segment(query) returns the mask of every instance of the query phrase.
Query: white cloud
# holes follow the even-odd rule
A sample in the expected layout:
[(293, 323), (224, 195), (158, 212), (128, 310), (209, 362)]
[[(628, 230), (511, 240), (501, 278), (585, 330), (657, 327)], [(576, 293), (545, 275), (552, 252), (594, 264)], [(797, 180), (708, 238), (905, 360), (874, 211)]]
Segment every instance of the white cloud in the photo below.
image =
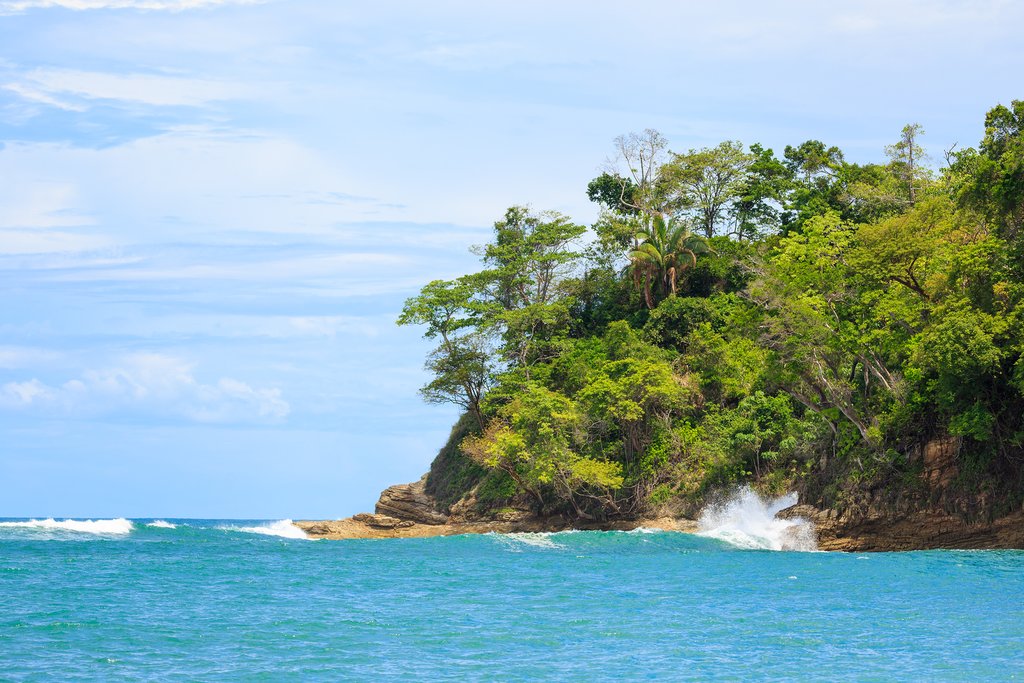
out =
[(17, 255), (70, 253), (103, 248), (111, 245), (111, 241), (101, 236), (84, 235), (52, 230), (38, 231), (5, 230), (0, 228), (0, 255)]
[(85, 370), (79, 378), (69, 380), (58, 386), (48, 385), (35, 378), (26, 381), (10, 382), (0, 386), (0, 409), (38, 409), (74, 415), (144, 415), (152, 417), (174, 417), (201, 422), (277, 421), (286, 417), (291, 409), (277, 388), (257, 388), (239, 380), (225, 377), (209, 384), (200, 382), (194, 375), (194, 365), (180, 358), (156, 353), (137, 353), (122, 357), (116, 366)]
[(92, 223), (91, 219), (79, 213), (75, 208), (79, 198), (76, 187), (73, 183), (41, 180), (33, 182), (20, 175), (12, 174), (7, 182), (0, 186), (0, 228), (45, 228), (77, 226)]
[(9, 346), (0, 346), (0, 369), (11, 369), (31, 366), (35, 364), (49, 363), (58, 358), (60, 354), (47, 350), (27, 347)]
[(341, 191), (363, 195), (367, 180), (340, 159), (286, 138), (243, 130), (228, 134), (202, 127), (179, 127), (162, 134), (111, 147), (95, 149), (62, 144), (27, 142), (9, 143), (0, 154), (0, 177), (16, 180), (16, 186), (0, 188), (0, 227), (38, 227), (100, 221), (103, 232), (123, 231), (133, 241), (181, 241), (191, 233), (207, 239), (213, 234), (237, 231), (271, 233), (334, 234), (336, 223), (372, 220), (409, 220), (408, 212), (403, 208), (364, 203), (310, 204), (307, 199)]
[(27, 100), (51, 106), (68, 111), (81, 112), (87, 110), (84, 106), (67, 102), (39, 89), (24, 83), (9, 83), (1, 87), (18, 95)]
[(262, 4), (268, 0), (7, 0), (0, 3), (0, 11), (22, 12), (29, 9), (44, 8), (62, 8), (76, 10), (109, 9), (131, 9), (180, 11), (214, 7), (224, 5), (241, 5)]
[(36, 379), (24, 382), (11, 382), (0, 387), (0, 407), (7, 403), (18, 405), (29, 405), (53, 400), (55, 394), (52, 389)]
[(81, 97), (90, 100), (118, 100), (158, 106), (201, 106), (211, 102), (245, 98), (255, 94), (254, 89), (231, 82), (140, 73), (109, 73), (68, 69), (38, 68), (23, 74), (20, 81), (3, 86), (28, 99), (75, 111), (83, 111), (87, 108), (80, 102), (71, 103), (57, 95)]

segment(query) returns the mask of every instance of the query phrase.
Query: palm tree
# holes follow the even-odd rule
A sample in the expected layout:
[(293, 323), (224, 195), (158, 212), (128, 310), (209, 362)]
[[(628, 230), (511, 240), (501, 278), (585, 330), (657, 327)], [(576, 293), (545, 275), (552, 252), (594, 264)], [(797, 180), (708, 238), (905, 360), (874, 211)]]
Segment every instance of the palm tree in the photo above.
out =
[(695, 265), (697, 255), (713, 252), (706, 238), (692, 233), (684, 223), (672, 218), (666, 219), (662, 214), (656, 214), (650, 218), (650, 225), (647, 231), (636, 235), (637, 246), (630, 254), (630, 267), (636, 287), (642, 287), (648, 309), (654, 309), (656, 296), (675, 296), (677, 280), (684, 270)]

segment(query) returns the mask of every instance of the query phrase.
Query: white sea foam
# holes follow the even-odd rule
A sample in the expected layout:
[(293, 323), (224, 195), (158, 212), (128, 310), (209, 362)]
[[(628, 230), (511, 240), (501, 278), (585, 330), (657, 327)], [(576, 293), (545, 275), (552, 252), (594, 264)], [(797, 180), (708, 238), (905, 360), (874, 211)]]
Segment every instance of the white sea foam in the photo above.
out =
[(162, 520), (155, 520), (145, 525), (148, 527), (168, 529), (176, 529), (178, 525)]
[(703, 511), (698, 521), (700, 529), (698, 535), (719, 539), (741, 548), (755, 549), (813, 551), (817, 549), (813, 524), (801, 518), (783, 519), (776, 517), (778, 512), (797, 503), (797, 497), (795, 493), (771, 500), (765, 500), (748, 487), (744, 487), (723, 503), (710, 506)]
[(308, 539), (308, 536), (301, 529), (294, 525), (292, 519), (288, 519), (257, 526), (229, 526), (219, 527), (225, 530), (296, 539)]
[(552, 540), (555, 533), (571, 533), (567, 532), (524, 532), (501, 534), (494, 534), (498, 540), (511, 549), (518, 552), (524, 546), (528, 546), (549, 549), (560, 549), (565, 547)]
[(79, 520), (67, 519), (60, 521), (51, 518), (46, 519), (33, 519), (28, 521), (12, 522), (0, 522), (0, 528), (6, 528), (53, 532), (70, 532), (103, 535), (122, 535), (130, 533), (133, 528), (133, 523), (125, 518), (93, 520)]

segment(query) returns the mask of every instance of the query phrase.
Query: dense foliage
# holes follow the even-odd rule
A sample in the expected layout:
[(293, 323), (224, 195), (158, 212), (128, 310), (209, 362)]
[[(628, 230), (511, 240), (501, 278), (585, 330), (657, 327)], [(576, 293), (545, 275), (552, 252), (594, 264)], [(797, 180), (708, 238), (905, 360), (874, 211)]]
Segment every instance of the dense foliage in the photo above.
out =
[(400, 324), (423, 324), (438, 345), (426, 363), (435, 378), (422, 390), (426, 400), (459, 403), (469, 416), (459, 431), (460, 455), (449, 449), (446, 462), (471, 473), (468, 483), (529, 497), (537, 511), (567, 513), (582, 518), (635, 515), (672, 500), (694, 499), (716, 488), (748, 481), (765, 488), (816, 485), (817, 496), (835, 499), (862, 484), (920, 494), (924, 445), (939, 440), (957, 446), (950, 489), (984, 507), (1020, 503), (1024, 482), (1024, 101), (990, 111), (979, 148), (948, 151), (943, 169), (932, 171), (921, 146), (922, 126), (907, 125), (880, 164), (849, 164), (839, 149), (814, 140), (786, 148), (781, 160), (769, 148), (732, 142), (675, 155), (655, 130), (616, 139), (619, 163), (591, 182), (586, 192), (604, 211), (590, 231), (561, 215), (514, 207), (495, 226), (494, 241), (477, 249), (484, 269), (456, 280), (432, 282), (405, 304)]

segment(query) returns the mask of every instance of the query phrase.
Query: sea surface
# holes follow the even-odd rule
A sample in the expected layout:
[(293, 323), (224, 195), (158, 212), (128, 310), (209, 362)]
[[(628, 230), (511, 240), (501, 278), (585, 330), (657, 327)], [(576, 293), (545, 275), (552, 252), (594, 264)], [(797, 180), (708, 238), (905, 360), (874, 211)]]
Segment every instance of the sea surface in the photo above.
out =
[(382, 681), (690, 680), (965, 681), (1015, 680), (1024, 677), (1024, 553), (1015, 551), (949, 551), (855, 554), (767, 550), (774, 543), (735, 529), (700, 535), (648, 531), (486, 535), (399, 540), (310, 541), (285, 521), (123, 520), (8, 520), (0, 522), (0, 681)]

